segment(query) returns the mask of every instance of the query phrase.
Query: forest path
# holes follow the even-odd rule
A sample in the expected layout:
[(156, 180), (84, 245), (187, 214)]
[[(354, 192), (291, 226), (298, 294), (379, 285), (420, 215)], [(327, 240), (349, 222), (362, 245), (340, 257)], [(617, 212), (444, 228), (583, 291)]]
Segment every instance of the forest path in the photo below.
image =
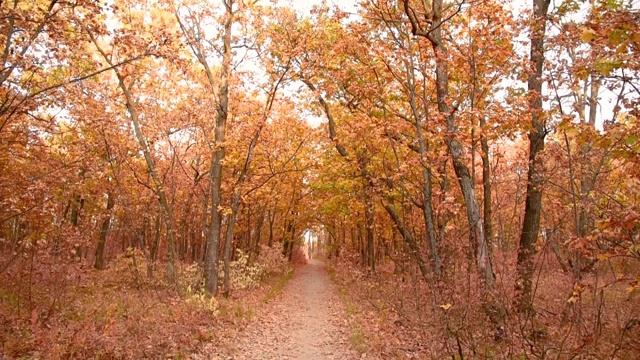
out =
[(359, 358), (354, 351), (349, 350), (349, 335), (344, 307), (335, 287), (331, 282), (324, 265), (321, 261), (310, 259), (307, 265), (297, 268), (294, 276), (284, 288), (247, 327), (233, 342), (227, 345), (227, 354), (220, 357), (222, 359), (303, 359), (307, 360), (324, 359), (342, 359)]

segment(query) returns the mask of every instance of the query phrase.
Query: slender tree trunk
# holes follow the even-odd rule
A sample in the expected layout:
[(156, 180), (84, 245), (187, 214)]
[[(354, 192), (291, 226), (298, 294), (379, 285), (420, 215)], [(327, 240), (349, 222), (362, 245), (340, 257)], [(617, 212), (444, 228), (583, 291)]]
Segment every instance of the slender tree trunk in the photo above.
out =
[(285, 220), (286, 226), (285, 224), (283, 247), (283, 255), (291, 262), (292, 256), (293, 248), (295, 244), (295, 212), (293, 209), (290, 213), (290, 217)]
[(168, 244), (168, 254), (167, 275), (170, 283), (175, 283), (175, 234), (173, 212), (166, 195), (163, 184), (157, 172), (146, 137), (140, 124), (138, 111), (136, 107), (136, 102), (131, 92), (130, 87), (125, 84), (125, 78), (114, 65), (110, 57), (100, 46), (97, 40), (89, 29), (85, 29), (88, 33), (96, 48), (103, 58), (112, 68), (118, 80), (118, 84), (126, 99), (126, 107), (130, 116), (130, 120), (133, 125), (135, 137), (142, 152), (153, 183), (161, 208), (166, 220)]
[(231, 212), (227, 219), (228, 224), (225, 239), (224, 252), (223, 256), (224, 264), (224, 270), (223, 293), (224, 297), (229, 297), (230, 293), (230, 270), (231, 252), (231, 248), (234, 232), (234, 228), (236, 220), (236, 217), (240, 202), (241, 194), (240, 190), (237, 190), (233, 197), (232, 202), (232, 207)]
[(251, 240), (250, 246), (249, 261), (251, 262), (259, 253), (260, 246), (261, 240), (261, 235), (265, 217), (266, 213), (263, 207), (258, 216), (257, 223), (255, 231)]
[(140, 147), (142, 151), (153, 182), (165, 220), (167, 228), (168, 252), (167, 275), (170, 283), (175, 283), (175, 234), (173, 213), (164, 190), (162, 182), (156, 170), (146, 138), (143, 132), (139, 121), (139, 117), (133, 96), (124, 82), (124, 78), (116, 71), (120, 86), (126, 98), (126, 104), (134, 127), (134, 131)]
[(542, 168), (542, 161), (538, 156), (544, 149), (544, 141), (546, 134), (544, 117), (542, 113), (542, 75), (544, 59), (544, 41), (548, 7), (550, 0), (533, 0), (533, 26), (530, 36), (531, 43), (530, 58), (533, 68), (528, 80), (528, 88), (530, 99), (531, 121), (531, 129), (528, 135), (529, 139), (529, 167), (527, 177), (527, 191), (525, 205), (525, 211), (522, 230), (519, 244), (517, 265), (518, 269), (518, 279), (516, 283), (516, 290), (518, 294), (518, 305), (521, 312), (528, 313), (533, 313), (532, 277), (534, 268), (535, 245), (539, 231), (542, 202), (542, 187), (543, 183)]
[(71, 203), (71, 208), (70, 221), (75, 230), (79, 224), (79, 222), (80, 212), (83, 207), (83, 200), (80, 195), (75, 195)]
[[(155, 219), (155, 234), (154, 241), (151, 245), (150, 253), (151, 260), (156, 261), (160, 242), (161, 234), (161, 224), (162, 226), (161, 218), (160, 214), (158, 214)], [(144, 240), (142, 239), (143, 244), (144, 244)]]
[[(587, 204), (589, 200), (589, 193), (594, 189), (599, 173), (599, 169), (592, 166), (588, 166), (589, 171), (583, 173), (580, 181), (581, 193), (581, 201), (579, 223), (579, 236), (585, 237), (590, 232), (590, 213)], [(588, 123), (594, 129), (597, 113), (598, 101), (598, 96), (600, 85), (599, 75), (593, 74), (590, 77), (590, 95), (588, 99), (589, 112)], [(584, 157), (589, 157), (592, 149), (592, 143), (589, 142), (583, 147), (582, 152)]]
[(187, 249), (188, 247), (189, 229), (187, 225), (187, 220), (191, 213), (192, 203), (191, 205), (194, 193), (193, 189), (188, 195), (180, 222), (180, 238), (179, 255), (180, 259), (184, 261), (186, 258)]
[[(80, 213), (84, 205), (84, 199), (78, 194), (74, 196), (74, 197), (71, 203), (71, 209), (70, 220), (73, 230), (77, 235), (79, 231), (78, 228), (79, 223)], [(78, 257), (78, 260), (82, 260), (82, 246), (79, 244), (74, 244), (75, 257)], [(83, 175), (84, 173), (84, 169), (79, 172)]]
[(106, 214), (101, 227), (98, 243), (95, 252), (95, 256), (94, 269), (101, 270), (105, 268), (105, 251), (106, 241), (111, 221), (111, 212), (115, 204), (115, 200), (113, 195), (109, 192), (107, 196)]
[(423, 279), (427, 280), (429, 274), (427, 264), (422, 255), (422, 252), (419, 245), (409, 231), (405, 226), (402, 220), (398, 214), (393, 207), (393, 206), (381, 200), (382, 205), (390, 216), (403, 239), (405, 244), (408, 246), (410, 254), (414, 257), (422, 275)]
[(196, 158), (194, 172), (195, 170), (194, 180), (191, 188), (188, 194), (185, 204), (182, 216), (180, 222), (180, 240), (179, 255), (182, 261), (186, 260), (188, 246), (189, 242), (189, 238), (190, 230), (188, 226), (188, 220), (191, 214), (192, 206), (192, 201), (197, 189), (197, 185), (200, 180), (199, 173), (197, 169), (199, 166), (200, 157)]
[[(375, 222), (374, 215), (373, 190), (371, 185), (367, 182), (364, 186), (364, 204), (365, 222), (366, 244), (366, 255), (367, 265), (372, 273), (375, 273), (375, 269), (374, 236)], [(363, 160), (358, 162), (362, 169), (366, 169), (366, 162)], [(364, 170), (365, 174), (366, 170)]]
[(287, 249), (288, 257), (288, 261), (291, 262), (292, 260), (293, 252), (295, 245), (295, 239), (296, 229), (295, 222), (296, 221), (292, 220), (290, 236), (291, 241), (289, 242), (288, 251)]
[(268, 246), (270, 249), (273, 245), (273, 227), (275, 220), (276, 212), (271, 210), (268, 210), (269, 229)]
[(493, 234), (492, 211), (492, 184), (491, 175), (489, 146), (488, 141), (485, 135), (486, 127), (486, 121), (483, 116), (480, 121), (480, 125), (483, 131), (480, 140), (482, 155), (482, 165), (483, 195), (484, 230), (484, 236), (488, 245), (492, 245)]
[[(442, 273), (442, 266), (437, 247), (437, 241), (436, 230), (434, 222), (434, 215), (432, 203), (432, 184), (431, 175), (426, 166), (427, 158), (428, 145), (424, 137), (422, 125), (423, 121), (418, 111), (418, 107), (416, 101), (416, 83), (414, 71), (413, 60), (411, 66), (407, 66), (406, 70), (409, 79), (410, 93), (410, 104), (414, 115), (418, 144), (418, 148), (421, 164), (423, 187), (423, 202), (422, 209), (427, 235), (427, 239), (435, 273), (439, 278)], [(424, 110), (429, 111), (426, 105)]]
[(212, 295), (217, 295), (218, 287), (219, 242), (221, 231), (221, 214), (220, 210), (221, 200), (222, 170), (222, 162), (225, 156), (225, 148), (226, 126), (229, 104), (229, 81), (232, 57), (231, 40), (231, 33), (234, 15), (232, 8), (234, 4), (234, 0), (224, 0), (226, 11), (223, 38), (223, 62), (220, 70), (219, 83), (216, 98), (215, 150), (212, 158), (211, 171), (210, 175), (212, 179), (212, 213), (209, 237), (207, 241), (207, 248), (205, 258), (205, 290)]
[(450, 104), (449, 91), (449, 76), (447, 60), (448, 51), (443, 41), (442, 32), (442, 22), (445, 21), (442, 16), (443, 0), (433, 0), (431, 4), (432, 21), (428, 23), (429, 28), (423, 29), (415, 12), (409, 5), (409, 0), (403, 0), (405, 12), (410, 20), (413, 34), (424, 37), (429, 40), (435, 53), (436, 71), (436, 84), (438, 107), (438, 111), (444, 116), (447, 128), (446, 144), (452, 159), (454, 168), (463, 196), (466, 209), (470, 236), (470, 246), (475, 254), (476, 262), (487, 288), (492, 288), (494, 284), (494, 277), (487, 243), (485, 237), (474, 185), (469, 169), (465, 163), (464, 146), (457, 138), (457, 127), (454, 114)]
[(117, 73), (121, 89), (125, 94), (127, 102), (127, 106), (135, 131), (136, 137), (143, 152), (160, 204), (166, 223), (167, 228), (168, 252), (167, 275), (170, 282), (175, 283), (175, 234), (173, 213), (164, 190), (162, 182), (156, 170), (154, 161), (152, 159), (150, 150), (140, 124), (139, 118), (133, 97), (125, 83), (123, 78)]
[[(212, 180), (210, 176), (207, 182), (207, 186), (204, 194), (201, 231), (200, 242), (205, 254), (206, 254), (208, 234), (209, 234), (209, 219), (208, 212), (212, 187)], [(199, 254), (198, 258), (204, 265), (204, 257), (201, 256), (204, 254)]]

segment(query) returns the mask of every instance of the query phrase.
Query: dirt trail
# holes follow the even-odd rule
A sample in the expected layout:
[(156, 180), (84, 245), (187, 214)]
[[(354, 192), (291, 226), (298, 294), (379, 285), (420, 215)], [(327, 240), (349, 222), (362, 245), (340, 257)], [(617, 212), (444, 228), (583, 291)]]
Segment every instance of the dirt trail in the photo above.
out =
[(271, 301), (252, 323), (243, 331), (233, 344), (228, 344), (228, 354), (220, 356), (221, 359), (302, 359), (308, 360), (321, 359), (346, 359), (357, 358), (354, 352), (348, 350), (348, 332), (346, 328), (346, 316), (337, 292), (330, 280), (322, 262), (315, 260), (310, 260), (308, 265), (298, 268), (294, 277), (285, 287), (280, 295)]

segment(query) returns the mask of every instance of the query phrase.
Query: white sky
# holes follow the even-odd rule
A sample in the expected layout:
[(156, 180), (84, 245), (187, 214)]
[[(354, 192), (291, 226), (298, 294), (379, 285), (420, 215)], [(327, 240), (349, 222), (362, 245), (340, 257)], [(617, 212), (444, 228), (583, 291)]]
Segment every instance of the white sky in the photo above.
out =
[[(322, 0), (286, 0), (282, 3), (288, 4), (292, 7), (304, 14), (304, 13), (308, 13), (313, 6), (322, 3)], [(343, 11), (350, 12), (355, 12), (358, 0), (327, 0), (327, 4), (332, 5), (338, 5)]]
[[(601, 128), (603, 119), (611, 120), (613, 113), (613, 107), (617, 95), (602, 86), (598, 94), (599, 102), (597, 127)], [(314, 5), (322, 4), (323, 0), (281, 0), (280, 4), (288, 5), (295, 9), (302, 15), (308, 14)], [(359, 0), (325, 0), (329, 6), (337, 5), (344, 11), (353, 14), (357, 13)], [(505, 0), (505, 4), (513, 8), (514, 15), (519, 14), (524, 9), (528, 9), (530, 5), (529, 0)], [(579, 20), (582, 15), (586, 14), (587, 4), (582, 5), (583, 10), (574, 15), (575, 20)], [(313, 118), (309, 118), (308, 121), (314, 127), (319, 125), (324, 119)], [(640, 0), (627, 0), (632, 7), (636, 7)], [(564, 0), (557, 0), (552, 3), (552, 8), (558, 6), (564, 2)], [(527, 34), (524, 32), (518, 40), (526, 40)], [(545, 82), (545, 92), (549, 95), (550, 93), (548, 85)], [(528, 54), (529, 49), (528, 45), (521, 50)], [(547, 102), (544, 107), (556, 106)], [(548, 34), (558, 30), (549, 28)], [(569, 89), (561, 89), (561, 91), (566, 93)], [(564, 104), (568, 109), (571, 104)], [(526, 85), (519, 84), (520, 88)], [(550, 57), (551, 53), (546, 55)], [(544, 71), (548, 70), (547, 66)], [(588, 107), (584, 110), (588, 111)]]

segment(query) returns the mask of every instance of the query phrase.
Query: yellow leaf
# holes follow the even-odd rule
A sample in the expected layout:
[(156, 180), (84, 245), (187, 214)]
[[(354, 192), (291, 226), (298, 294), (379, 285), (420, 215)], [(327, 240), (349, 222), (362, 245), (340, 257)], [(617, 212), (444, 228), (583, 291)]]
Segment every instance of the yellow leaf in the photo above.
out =
[(594, 39), (596, 35), (594, 30), (592, 29), (585, 28), (582, 33), (581, 37), (580, 37), (582, 41), (586, 43), (590, 42)]
[(576, 75), (579, 79), (584, 80), (585, 80), (589, 77), (590, 73), (589, 72), (586, 68), (579, 69), (581, 70), (576, 71)]
[(448, 303), (447, 304), (439, 305), (439, 307), (443, 309), (445, 311), (449, 310), (452, 306), (452, 304)]
[(621, 54), (627, 51), (627, 47), (628, 47), (629, 43), (628, 41), (624, 41), (616, 48), (616, 52), (617, 54)]

